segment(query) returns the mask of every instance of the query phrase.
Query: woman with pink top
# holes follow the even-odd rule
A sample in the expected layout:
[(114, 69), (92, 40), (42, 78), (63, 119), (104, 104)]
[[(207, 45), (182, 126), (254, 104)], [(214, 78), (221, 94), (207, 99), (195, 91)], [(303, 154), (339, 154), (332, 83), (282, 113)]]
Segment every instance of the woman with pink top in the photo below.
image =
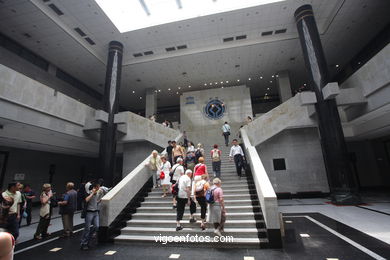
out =
[(215, 178), (212, 183), (214, 184), (211, 188), (212, 193), (213, 191), (214, 203), (209, 203), (209, 221), (207, 222), (215, 224), (214, 225), (214, 233), (219, 236), (222, 236), (221, 232), (225, 231), (224, 230), (224, 224), (226, 220), (226, 213), (223, 196), (223, 191), (221, 187), (221, 181), (219, 178)]

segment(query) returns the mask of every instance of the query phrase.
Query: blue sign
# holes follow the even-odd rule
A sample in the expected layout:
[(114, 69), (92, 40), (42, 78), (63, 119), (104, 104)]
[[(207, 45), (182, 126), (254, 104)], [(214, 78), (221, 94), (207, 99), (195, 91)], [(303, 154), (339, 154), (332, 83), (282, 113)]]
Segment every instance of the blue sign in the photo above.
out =
[(195, 102), (194, 97), (186, 97), (186, 104), (185, 102), (186, 105), (191, 104), (195, 104)]
[(217, 99), (211, 99), (206, 105), (204, 109), (206, 116), (211, 119), (216, 120), (222, 118), (224, 115), (225, 110), (225, 106), (223, 102)]

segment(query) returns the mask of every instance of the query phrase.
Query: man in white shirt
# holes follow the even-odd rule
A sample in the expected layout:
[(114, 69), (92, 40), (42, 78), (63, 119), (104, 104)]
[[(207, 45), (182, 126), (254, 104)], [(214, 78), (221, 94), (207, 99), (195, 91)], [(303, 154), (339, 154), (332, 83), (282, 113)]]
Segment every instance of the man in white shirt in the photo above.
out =
[(8, 184), (8, 189), (4, 192), (2, 193), (2, 197), (6, 199), (12, 199), (13, 203), (9, 209), (9, 215), (7, 219), (7, 224), (6, 229), (12, 234), (16, 241), (19, 235), (19, 221), (21, 216), (20, 215), (20, 204), (22, 201), (21, 193), (18, 190), (18, 184), (14, 182), (15, 183), (12, 183)]
[(225, 139), (226, 148), (227, 146), (228, 148), (229, 142), (229, 137), (231, 130), (230, 126), (229, 126), (228, 122), (225, 122), (223, 126), (222, 127), (222, 132)]
[(176, 220), (177, 224), (176, 231), (182, 230), (183, 228), (180, 223), (181, 219), (182, 220), (186, 204), (190, 206), (190, 223), (196, 222), (194, 215), (196, 211), (196, 206), (195, 202), (191, 199), (192, 175), (192, 171), (190, 170), (186, 170), (185, 174), (182, 174), (179, 178), (177, 183), (178, 187), (177, 204), (177, 218)]
[[(184, 175), (185, 171), (183, 164), (183, 160), (180, 156), (178, 159), (177, 157), (176, 163), (172, 168), (171, 173), (173, 173), (173, 175), (169, 177), (171, 178), (170, 181), (173, 184), (175, 184), (181, 175)], [(175, 209), (177, 207), (177, 203), (175, 195), (173, 198), (173, 209)]]
[(237, 174), (241, 179), (241, 173), (242, 169), (244, 166), (244, 159), (243, 161), (244, 154), (242, 149), (241, 146), (238, 145), (238, 143), (237, 139), (234, 139), (233, 142), (233, 146), (231, 147), (229, 157), (230, 155), (230, 160), (233, 160), (233, 158), (235, 163)]

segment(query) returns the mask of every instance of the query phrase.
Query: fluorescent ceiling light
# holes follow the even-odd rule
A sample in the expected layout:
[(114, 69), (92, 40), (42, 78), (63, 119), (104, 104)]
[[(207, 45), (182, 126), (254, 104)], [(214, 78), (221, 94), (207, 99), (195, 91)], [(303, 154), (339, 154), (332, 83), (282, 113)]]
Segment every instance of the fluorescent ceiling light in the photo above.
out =
[(209, 15), (231, 11), (278, 2), (286, 0), (247, 0), (243, 1), (233, 0), (154, 0), (95, 0), (100, 7), (121, 33), (174, 22)]

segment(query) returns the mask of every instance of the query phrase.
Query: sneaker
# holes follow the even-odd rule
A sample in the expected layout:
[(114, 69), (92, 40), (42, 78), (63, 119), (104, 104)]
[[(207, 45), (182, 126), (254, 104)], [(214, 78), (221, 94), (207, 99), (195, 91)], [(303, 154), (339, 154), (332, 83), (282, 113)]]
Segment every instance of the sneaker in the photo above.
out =
[(176, 231), (179, 231), (183, 229), (183, 227), (181, 226), (177, 226), (176, 229)]
[(222, 235), (219, 229), (215, 229), (217, 230), (214, 230), (214, 234), (216, 234), (218, 236), (222, 236)]
[(195, 223), (196, 222), (196, 218), (194, 217), (190, 219), (189, 222), (190, 223)]

